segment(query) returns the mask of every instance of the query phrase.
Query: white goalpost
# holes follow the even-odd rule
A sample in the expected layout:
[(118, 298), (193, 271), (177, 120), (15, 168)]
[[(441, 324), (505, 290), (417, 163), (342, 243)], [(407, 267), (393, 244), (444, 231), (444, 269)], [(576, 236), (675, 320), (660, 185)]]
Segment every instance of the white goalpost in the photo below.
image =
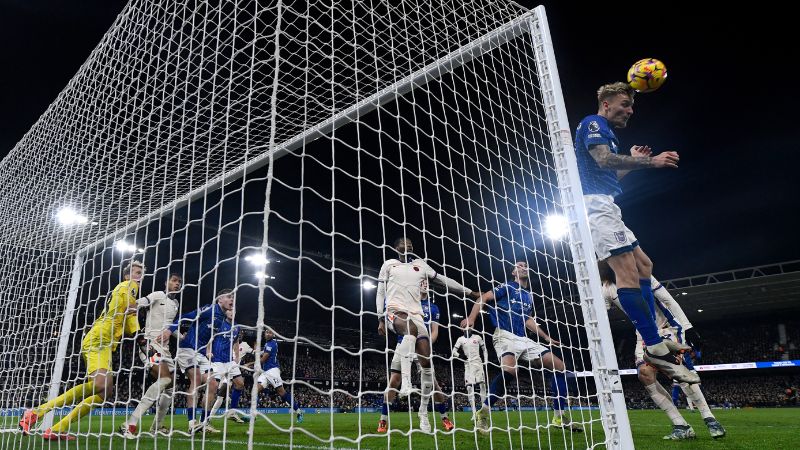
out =
[[(304, 448), (505, 448), (527, 445), (552, 448), (633, 448), (633, 442), (583, 202), (569, 125), (544, 7), (528, 10), (510, 1), (476, 2), (354, 0), (319, 2), (249, 0), (131, 1), (68, 85), (0, 165), (6, 193), (0, 201), (0, 293), (0, 334), (6, 337), (0, 361), (0, 449), (46, 448), (43, 434), (52, 427), (82, 444), (120, 448), (192, 448), (196, 445), (230, 448), (281, 446)], [(464, 361), (450, 354), (473, 301), (432, 285), (431, 297), (441, 314), (431, 362), (455, 430), (446, 433), (437, 421), (431, 434), (419, 430), (416, 395), (392, 403), (388, 433), (376, 431), (397, 338), (378, 335), (375, 286), (382, 262), (396, 256), (392, 243), (401, 236), (412, 241), (416, 252), (438, 273), (482, 293), (514, 280), (510, 269), (520, 261), (529, 265), (534, 320), (558, 345), (541, 344), (565, 363), (569, 392), (558, 394), (551, 386), (555, 371), (520, 362), (518, 379), (495, 405), (488, 434), (475, 429), (464, 379)], [(179, 315), (213, 305), (224, 288), (236, 296), (230, 325), (254, 351), (240, 360), (244, 387), (238, 407), (232, 405), (232, 387), (213, 391), (207, 379), (194, 394), (181, 364), (173, 373), (165, 435), (148, 432), (154, 416), (145, 414), (134, 442), (116, 434), (155, 379), (137, 353), (147, 309), (120, 314), (137, 316), (142, 329), (109, 343), (111, 389), (80, 418), (66, 419), (85, 397), (63, 396), (90, 381), (83, 339), (107, 311), (128, 263), (143, 261), (146, 275), (129, 294), (137, 298), (163, 290), (173, 273), (183, 281), (176, 299)], [(482, 314), (474, 328), (490, 349), (482, 370), (488, 382), (501, 371), (488, 314)], [(555, 426), (553, 404), (561, 398), (568, 404), (565, 414), (584, 431)], [(204, 318), (212, 344), (196, 351), (214, 359), (213, 344), (226, 335)], [(28, 434), (17, 426), (25, 410), (40, 413)], [(205, 401), (224, 397), (222, 412), (206, 419)], [(266, 376), (272, 348), (283, 386)], [(276, 346), (265, 349), (265, 329), (274, 330)], [(233, 423), (227, 414), (236, 408), (249, 424)], [(196, 418), (212, 427), (191, 429), (188, 421)], [(185, 319), (177, 336), (185, 336), (194, 322)], [(567, 224), (563, 230), (548, 229), (553, 220)], [(171, 351), (188, 344), (171, 337)], [(593, 377), (571, 376), (589, 370)]]

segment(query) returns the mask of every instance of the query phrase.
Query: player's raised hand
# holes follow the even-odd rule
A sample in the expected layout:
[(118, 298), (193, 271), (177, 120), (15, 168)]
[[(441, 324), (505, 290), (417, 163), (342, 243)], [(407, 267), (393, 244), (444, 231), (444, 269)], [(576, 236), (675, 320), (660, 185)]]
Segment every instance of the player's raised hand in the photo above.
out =
[(379, 320), (378, 327), (378, 331), (379, 335), (384, 336), (386, 335), (385, 324), (383, 320)]
[(462, 329), (470, 327), (472, 327), (474, 324), (470, 319), (469, 317), (465, 318), (460, 322), (460, 325)]
[(631, 156), (638, 157), (649, 157), (652, 155), (652, 151), (650, 147), (646, 145), (642, 146), (634, 145), (630, 150)]
[(654, 167), (657, 168), (678, 168), (679, 156), (677, 152), (671, 151), (666, 151), (659, 154), (652, 158)]

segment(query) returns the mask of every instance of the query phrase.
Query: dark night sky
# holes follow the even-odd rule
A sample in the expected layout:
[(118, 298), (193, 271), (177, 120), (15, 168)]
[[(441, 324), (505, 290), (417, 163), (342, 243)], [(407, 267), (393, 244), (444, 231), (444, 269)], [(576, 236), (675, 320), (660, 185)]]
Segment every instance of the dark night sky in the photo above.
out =
[[(546, 2), (571, 125), (597, 110), (593, 92), (601, 84), (622, 79), (631, 63), (646, 56), (662, 59), (669, 69), (669, 80), (659, 92), (638, 96), (629, 128), (618, 133), (624, 149), (634, 144), (648, 144), (657, 151), (669, 149), (681, 152), (681, 168), (676, 171), (648, 171), (631, 174), (624, 181), (625, 194), (618, 199), (630, 228), (634, 230), (655, 263), (655, 274), (664, 279), (785, 261), (800, 258), (796, 194), (798, 190), (796, 129), (789, 108), (790, 98), (797, 98), (793, 85), (796, 74), (787, 11), (759, 11), (747, 10), (707, 13), (688, 6), (653, 3), (606, 5), (596, 12), (572, 2)], [(35, 2), (2, 0), (0, 8), (0, 39), (4, 43), (3, 69), (0, 73), (0, 156), (9, 151), (57, 96), (111, 24), (124, 3), (116, 0), (70, 2), (53, 0)], [(530, 8), (539, 2), (520, 2)]]

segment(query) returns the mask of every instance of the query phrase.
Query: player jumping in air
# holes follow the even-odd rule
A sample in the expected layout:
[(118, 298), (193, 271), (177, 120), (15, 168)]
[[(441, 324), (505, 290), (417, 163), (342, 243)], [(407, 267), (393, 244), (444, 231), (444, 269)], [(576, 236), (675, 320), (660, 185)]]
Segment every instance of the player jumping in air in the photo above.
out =
[(692, 384), (699, 382), (699, 377), (687, 369), (676, 357), (677, 352), (690, 350), (689, 346), (662, 339), (655, 323), (655, 310), (653, 294), (650, 283), (653, 263), (644, 252), (634, 234), (623, 222), (620, 208), (613, 201), (622, 191), (619, 179), (632, 170), (648, 168), (677, 168), (679, 157), (675, 151), (666, 151), (654, 156), (648, 146), (632, 146), (630, 155), (620, 154), (619, 142), (612, 128), (625, 128), (633, 112), (634, 90), (629, 85), (620, 82), (601, 86), (597, 92), (598, 108), (597, 114), (585, 117), (576, 128), (575, 150), (589, 224), (598, 259), (607, 262), (616, 275), (618, 296), (621, 307), (642, 336), (646, 346), (643, 359), (673, 379)]

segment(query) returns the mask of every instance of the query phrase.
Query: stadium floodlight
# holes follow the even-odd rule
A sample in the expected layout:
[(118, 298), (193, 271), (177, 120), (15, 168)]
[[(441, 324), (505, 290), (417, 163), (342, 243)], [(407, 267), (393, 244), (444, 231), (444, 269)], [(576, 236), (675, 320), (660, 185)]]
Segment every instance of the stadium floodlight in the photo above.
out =
[(371, 290), (376, 288), (378, 286), (376, 285), (370, 281), (366, 281), (362, 283), (362, 288), (366, 290)]
[(551, 240), (558, 240), (568, 234), (569, 230), (569, 224), (567, 218), (561, 215), (551, 215), (545, 218), (544, 232)]
[(702, 312), (705, 310), (701, 309), (698, 309), (697, 312)]
[(245, 257), (245, 261), (249, 262), (253, 265), (258, 266), (263, 266), (269, 264), (270, 262), (266, 257), (260, 254), (253, 254)]
[(118, 241), (113, 245), (116, 249), (123, 253), (127, 253), (129, 252), (134, 253), (138, 252), (142, 253), (145, 251), (142, 249), (138, 249), (135, 244), (132, 244), (125, 241)]
[[(89, 218), (76, 212), (73, 208), (69, 207), (63, 207), (58, 210), (56, 216), (59, 223), (65, 226), (78, 225), (82, 225), (87, 223)], [(92, 222), (93, 224), (96, 222)]]
[(270, 279), (274, 280), (276, 276), (272, 276), (262, 271), (258, 271), (260, 272), (256, 272), (255, 275), (257, 278)]
[(452, 317), (456, 319), (460, 319), (464, 317), (465, 316), (460, 315), (456, 313), (455, 313), (451, 315), (453, 316)]
[(686, 292), (681, 292), (680, 294), (681, 296), (685, 296), (689, 294)]

